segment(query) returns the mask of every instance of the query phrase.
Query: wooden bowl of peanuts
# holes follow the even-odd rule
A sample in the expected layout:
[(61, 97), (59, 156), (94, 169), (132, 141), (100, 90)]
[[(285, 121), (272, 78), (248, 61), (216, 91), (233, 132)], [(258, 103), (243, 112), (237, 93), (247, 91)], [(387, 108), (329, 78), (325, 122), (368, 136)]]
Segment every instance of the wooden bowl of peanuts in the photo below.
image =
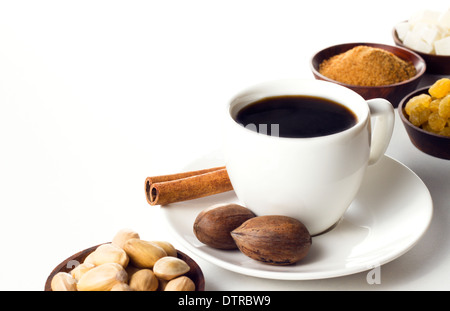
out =
[[(104, 243), (83, 250), (67, 258), (54, 268), (48, 277), (45, 286), (45, 291), (204, 291), (205, 287), (204, 275), (196, 262), (187, 255), (173, 247), (168, 241), (148, 241), (140, 239), (136, 232), (120, 230), (112, 242)], [(129, 236), (126, 240), (122, 239), (124, 233)], [(138, 236), (130, 238), (130, 233)], [(117, 236), (121, 241), (117, 243)]]
[(450, 160), (450, 79), (444, 78), (437, 81), (432, 85), (421, 88), (408, 94), (400, 103), (398, 107), (398, 112), (409, 137), (414, 146), (423, 152), (435, 157), (443, 159)]

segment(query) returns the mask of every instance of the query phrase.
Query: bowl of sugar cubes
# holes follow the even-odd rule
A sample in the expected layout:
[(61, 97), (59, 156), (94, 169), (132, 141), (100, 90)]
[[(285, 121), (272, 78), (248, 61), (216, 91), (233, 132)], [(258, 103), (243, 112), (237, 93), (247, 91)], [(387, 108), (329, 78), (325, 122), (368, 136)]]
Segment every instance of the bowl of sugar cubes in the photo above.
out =
[(427, 73), (432, 74), (443, 75), (450, 74), (450, 7), (445, 11), (426, 10), (422, 10), (412, 15), (408, 20), (397, 23), (392, 30), (392, 34), (395, 44), (398, 46), (404, 47), (413, 51), (420, 55), (425, 60), (427, 67)]

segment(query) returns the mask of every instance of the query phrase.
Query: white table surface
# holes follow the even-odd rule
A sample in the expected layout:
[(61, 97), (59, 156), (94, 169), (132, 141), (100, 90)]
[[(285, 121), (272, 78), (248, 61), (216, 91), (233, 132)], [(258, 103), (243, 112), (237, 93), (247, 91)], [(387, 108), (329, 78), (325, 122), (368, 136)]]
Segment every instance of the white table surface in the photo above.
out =
[[(148, 205), (144, 196), (144, 181), (147, 176), (178, 172), (189, 163), (220, 146), (221, 129), (219, 125), (228, 99), (241, 89), (259, 82), (282, 78), (313, 78), (309, 68), (311, 54), (324, 47), (345, 42), (374, 42), (392, 44), (391, 31), (393, 25), (421, 9), (446, 9), (448, 1), (315, 1), (197, 1), (0, 1), (0, 290), (42, 290), (48, 275), (57, 264), (72, 254), (90, 246), (110, 240), (117, 230), (128, 227), (138, 231), (142, 238), (168, 240), (180, 249), (184, 250), (164, 226), (156, 207)], [(409, 140), (399, 119), (387, 154), (411, 168), (429, 188), (434, 202), (434, 215), (430, 228), (414, 248), (399, 258), (381, 267), (381, 283), (369, 285), (366, 280), (367, 272), (331, 279), (304, 281), (282, 281), (256, 278), (227, 271), (189, 253), (200, 265), (206, 276), (206, 290), (449, 290), (450, 260), (450, 196), (449, 192), (450, 162), (429, 156), (416, 149)], [(438, 77), (426, 76), (420, 85), (431, 84)]]

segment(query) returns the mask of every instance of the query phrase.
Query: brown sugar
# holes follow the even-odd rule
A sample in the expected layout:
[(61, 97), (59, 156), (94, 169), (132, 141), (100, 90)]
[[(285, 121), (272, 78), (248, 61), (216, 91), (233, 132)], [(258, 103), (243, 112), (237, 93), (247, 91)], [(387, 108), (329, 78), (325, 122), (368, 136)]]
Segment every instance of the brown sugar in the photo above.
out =
[(416, 73), (414, 65), (410, 62), (403, 60), (395, 55), (383, 49), (361, 45), (353, 48), (343, 53), (334, 56), (324, 61), (320, 65), (319, 72), (323, 75), (336, 81), (352, 85), (365, 86), (380, 86), (398, 83), (412, 78)]

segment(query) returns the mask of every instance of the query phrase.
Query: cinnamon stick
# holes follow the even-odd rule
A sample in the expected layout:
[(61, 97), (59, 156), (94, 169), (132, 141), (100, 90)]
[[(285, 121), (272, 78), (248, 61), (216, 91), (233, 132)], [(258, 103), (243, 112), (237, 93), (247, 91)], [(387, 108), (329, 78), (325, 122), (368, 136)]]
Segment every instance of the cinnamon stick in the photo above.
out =
[(146, 184), (149, 183), (150, 187), (153, 183), (170, 181), (180, 179), (187, 177), (199, 175), (213, 171), (226, 168), (223, 166), (221, 167), (217, 167), (199, 170), (185, 172), (172, 174), (168, 175), (164, 175), (149, 177), (146, 178)]
[(228, 191), (233, 189), (225, 167), (217, 167), (213, 168), (187, 172), (176, 174), (156, 176), (147, 178), (145, 184), (145, 189), (147, 202), (151, 205), (161, 205), (199, 198)]

